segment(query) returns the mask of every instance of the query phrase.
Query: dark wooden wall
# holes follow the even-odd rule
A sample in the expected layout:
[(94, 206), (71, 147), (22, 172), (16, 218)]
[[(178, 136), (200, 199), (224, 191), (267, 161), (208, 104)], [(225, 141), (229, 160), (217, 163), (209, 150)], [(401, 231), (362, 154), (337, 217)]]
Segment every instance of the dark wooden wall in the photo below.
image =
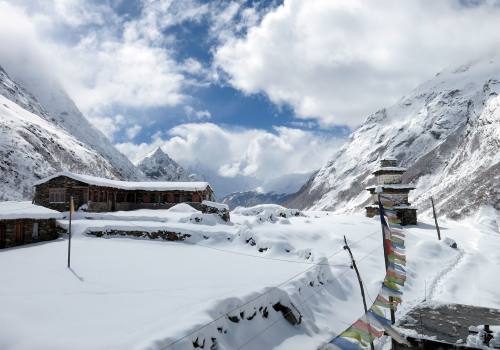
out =
[[(0, 220), (0, 229), (1, 233), (0, 242), (0, 248), (7, 248), (42, 241), (46, 241), (55, 239), (59, 237), (59, 235), (57, 231), (55, 219), (15, 219), (11, 220)], [(33, 239), (33, 224), (38, 222), (38, 239)], [(16, 233), (16, 224), (19, 224), (21, 228), (21, 238)]]

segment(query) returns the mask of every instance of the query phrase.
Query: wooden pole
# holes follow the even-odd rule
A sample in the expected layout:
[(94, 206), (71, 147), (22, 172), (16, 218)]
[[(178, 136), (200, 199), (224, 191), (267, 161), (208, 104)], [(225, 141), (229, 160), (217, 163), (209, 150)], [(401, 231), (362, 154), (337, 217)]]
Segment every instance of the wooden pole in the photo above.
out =
[(433, 213), (435, 223), (438, 239), (439, 240), (441, 240), (440, 230), (437, 218), (437, 213), (436, 215), (435, 207), (432, 195), (431, 197), (431, 201)]
[(73, 205), (73, 196), (70, 197), (69, 214), (69, 228), (68, 232), (69, 236), (68, 243), (67, 265), (68, 268), (71, 268), (71, 239), (72, 233), (71, 235), (72, 218), (72, 214), (74, 206)]
[[(368, 311), (367, 307), (366, 302), (363, 284), (361, 278), (360, 274), (355, 261), (352, 253), (349, 247), (345, 236), (344, 235), (344, 240), (345, 244), (344, 249), (346, 249), (347, 250), (349, 254), (351, 259), (352, 265), (357, 275), (358, 280), (360, 287), (363, 304), (364, 310), (366, 315)], [(370, 341), (370, 346), (371, 350), (375, 350), (374, 349), (373, 341)], [(371, 334), (371, 326), (368, 322), (369, 332), (370, 336)]]
[[(378, 191), (379, 212), (381, 224), (383, 243), (383, 247), (384, 257), (386, 272), (387, 273), (389, 265), (388, 254), (384, 229), (383, 220), (384, 220), (383, 215), (383, 205), (381, 201), (380, 191), (379, 193)], [(391, 324), (395, 324), (395, 311), (392, 307), (393, 301), (393, 297), (389, 296), (389, 301), (391, 304), (390, 312), (391, 320)]]

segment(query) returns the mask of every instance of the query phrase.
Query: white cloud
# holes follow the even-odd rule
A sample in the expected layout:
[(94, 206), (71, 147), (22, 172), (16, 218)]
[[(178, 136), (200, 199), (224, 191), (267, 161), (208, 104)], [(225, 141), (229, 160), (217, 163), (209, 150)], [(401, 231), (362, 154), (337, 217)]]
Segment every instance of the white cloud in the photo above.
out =
[(270, 12), (242, 38), (236, 37), (228, 38), (215, 52), (215, 65), (227, 73), (231, 84), (246, 93), (265, 92), (275, 104), (289, 103), (302, 118), (313, 117), (324, 125), (340, 124), (356, 126), (370, 113), (393, 102), (419, 83), (431, 77), (438, 71), (450, 65), (460, 64), (476, 55), (485, 55), (500, 43), (500, 32), (498, 28), (500, 17), (500, 8), (495, 1), (478, 2), (478, 6), (462, 6), (458, 0), (429, 1), (413, 0), (404, 1), (396, 0), (371, 1), (355, 0), (346, 1), (334, 0), (285, 0), (283, 5)]
[(188, 105), (184, 107), (184, 110), (188, 119), (193, 120), (199, 121), (203, 120), (207, 120), (211, 119), (212, 115), (211, 114), (208, 110), (197, 110), (195, 109), (191, 106)]
[(139, 134), (142, 129), (141, 125), (135, 124), (134, 125), (126, 129), (126, 134), (129, 140), (132, 140)]
[(101, 116), (93, 117), (88, 117), (89, 121), (101, 131), (108, 139), (113, 140), (114, 136), (126, 125), (126, 121), (124, 115), (119, 114), (112, 117)]
[(310, 172), (320, 167), (329, 159), (336, 148), (340, 145), (342, 140), (334, 138), (330, 135), (324, 135), (308, 131), (283, 127), (275, 127), (273, 132), (256, 129), (227, 129), (211, 123), (191, 123), (180, 125), (171, 129), (167, 135), (157, 134), (150, 143), (135, 144), (130, 142), (117, 145), (118, 149), (125, 154), (136, 163), (155, 148), (160, 146), (173, 158), (185, 166), (199, 167), (213, 170), (223, 176), (229, 177), (242, 176), (254, 177), (266, 181), (286, 174)]
[(139, 108), (173, 106), (183, 103), (186, 98), (186, 86), (192, 84), (194, 70), (201, 75), (203, 70), (192, 60), (187, 61), (187, 65), (178, 64), (173, 57), (176, 39), (163, 33), (170, 26), (188, 20), (197, 21), (206, 11), (206, 6), (193, 1), (163, 1), (149, 0), (142, 3), (142, 12), (135, 18), (121, 17), (104, 3), (80, 0), (53, 0), (40, 3), (32, 0), (0, 1), (0, 64), (5, 65), (8, 71), (21, 71), (26, 68), (34, 74), (50, 76), (59, 80), (85, 114), (92, 117), (106, 114), (115, 106)]

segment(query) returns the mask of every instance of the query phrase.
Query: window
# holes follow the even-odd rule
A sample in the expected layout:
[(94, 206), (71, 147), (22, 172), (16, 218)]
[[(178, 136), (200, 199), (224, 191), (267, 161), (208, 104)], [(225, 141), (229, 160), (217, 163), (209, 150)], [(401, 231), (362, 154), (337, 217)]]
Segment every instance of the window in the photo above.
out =
[(32, 235), (32, 239), (34, 240), (38, 240), (39, 238), (39, 226), (38, 222), (34, 222), (33, 224)]
[(65, 201), (65, 189), (63, 188), (49, 188), (49, 202), (52, 203), (64, 203)]

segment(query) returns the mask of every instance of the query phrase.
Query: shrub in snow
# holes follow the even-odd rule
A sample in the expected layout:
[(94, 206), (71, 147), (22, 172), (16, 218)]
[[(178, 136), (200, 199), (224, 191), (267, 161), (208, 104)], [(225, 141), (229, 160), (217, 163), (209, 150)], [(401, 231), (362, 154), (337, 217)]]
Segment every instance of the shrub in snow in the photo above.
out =
[(227, 222), (230, 220), (229, 207), (225, 204), (204, 200), (201, 204), (201, 211), (204, 213), (214, 214), (218, 215), (221, 219)]
[(447, 245), (452, 248), (457, 249), (458, 247), (457, 243), (453, 239), (446, 237), (443, 241), (443, 243)]

